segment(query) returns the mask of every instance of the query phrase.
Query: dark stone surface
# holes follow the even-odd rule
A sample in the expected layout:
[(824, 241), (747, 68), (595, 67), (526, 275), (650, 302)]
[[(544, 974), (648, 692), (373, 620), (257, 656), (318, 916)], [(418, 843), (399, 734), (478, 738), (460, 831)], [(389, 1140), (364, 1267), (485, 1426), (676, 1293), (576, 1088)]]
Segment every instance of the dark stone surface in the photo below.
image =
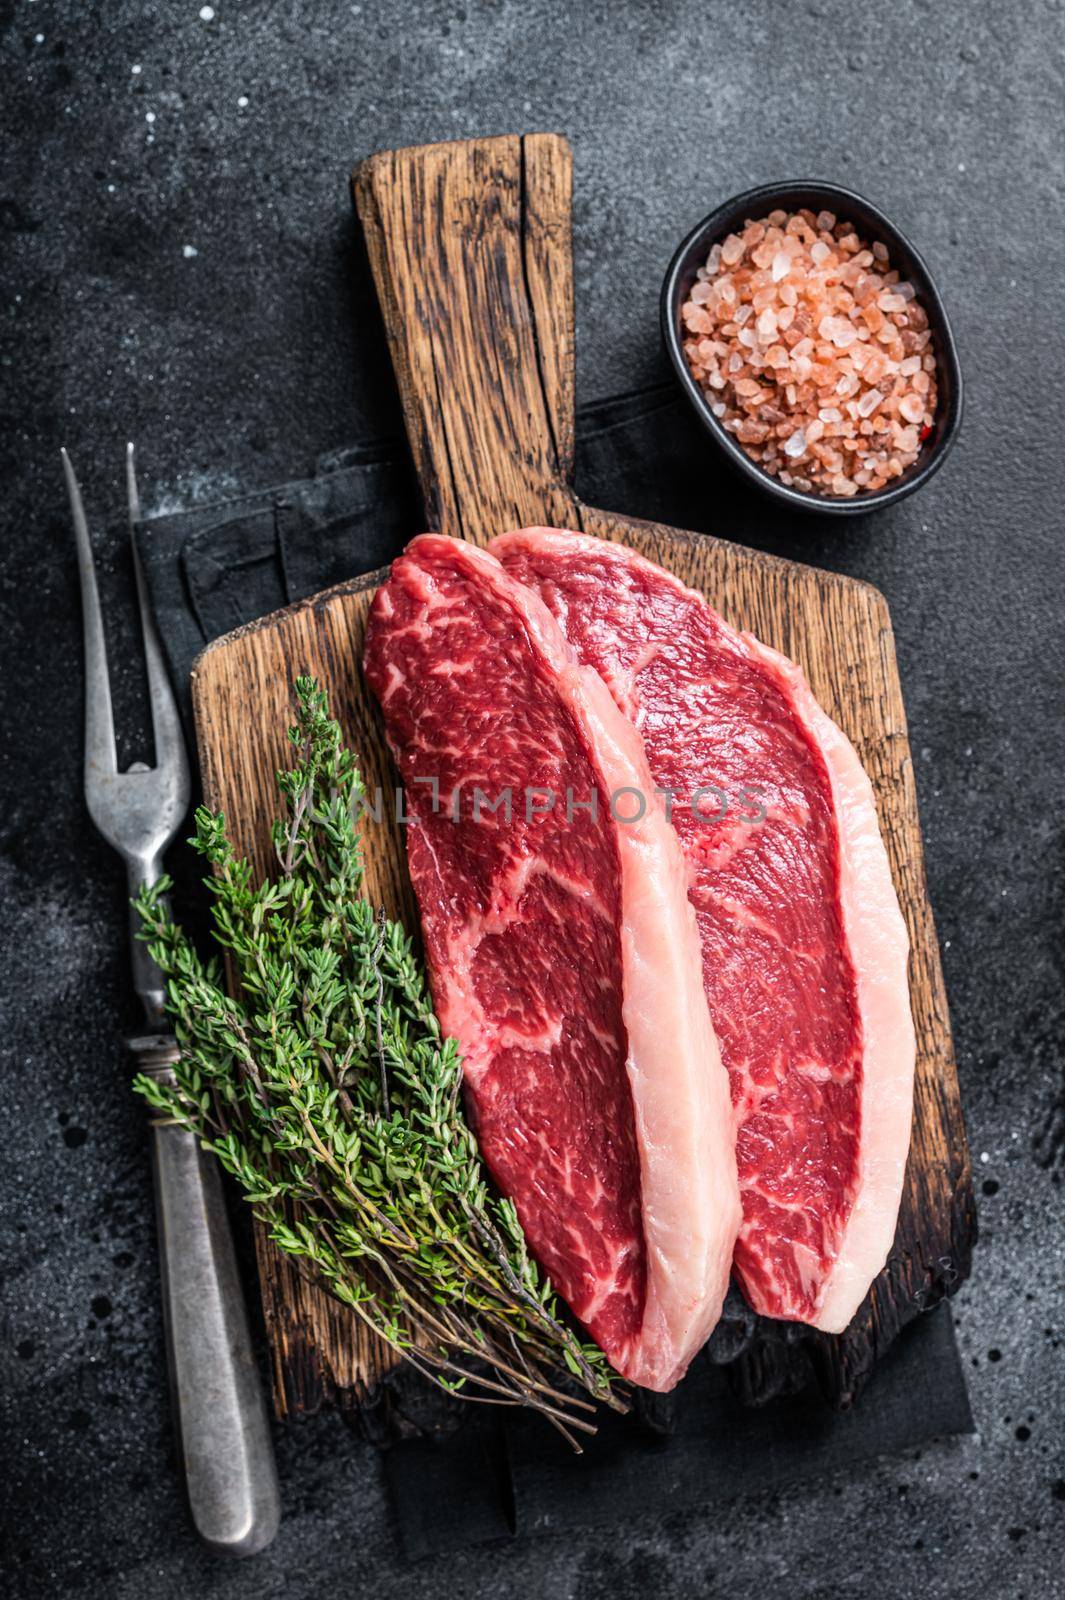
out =
[[(1050, 1596), (1063, 1593), (1061, 1178), (1063, 1151), (1061, 859), (1063, 373), (1065, 26), (1060, 0), (856, 6), (840, 3), (551, 6), (544, 0), (479, 5), (217, 4), (206, 22), (194, 0), (170, 6), (3, 4), (3, 183), (4, 781), (3, 1182), (2, 1482), (11, 1592), (23, 1596), (305, 1598), (332, 1591), (405, 1594), (818, 1596)], [(526, 126), (564, 129), (575, 144), (579, 389), (588, 398), (662, 373), (656, 328), (657, 285), (676, 238), (723, 196), (760, 181), (816, 172), (868, 192), (926, 253), (954, 319), (969, 386), (968, 416), (956, 455), (922, 496), (846, 528), (781, 523), (772, 507), (729, 492), (721, 532), (871, 579), (892, 603), (977, 1177), (983, 1235), (973, 1279), (955, 1302), (980, 1435), (830, 1482), (812, 1482), (664, 1523), (467, 1553), (440, 1570), (399, 1568), (376, 1455), (331, 1415), (276, 1431), (286, 1516), (277, 1544), (254, 1563), (225, 1567), (201, 1552), (188, 1530), (173, 1471), (145, 1139), (117, 1039), (132, 1022), (123, 945), (123, 894), (116, 863), (92, 832), (79, 800), (80, 643), (72, 548), (55, 451), (69, 444), (98, 524), (119, 503), (122, 442), (138, 438), (148, 502), (155, 507), (308, 470), (319, 452), (396, 425), (375, 330), (352, 311), (347, 167), (375, 147)], [(115, 628), (113, 667), (120, 706), (135, 705), (139, 679), (130, 637)], [(117, 607), (127, 576), (119, 542), (99, 537), (106, 595)]]

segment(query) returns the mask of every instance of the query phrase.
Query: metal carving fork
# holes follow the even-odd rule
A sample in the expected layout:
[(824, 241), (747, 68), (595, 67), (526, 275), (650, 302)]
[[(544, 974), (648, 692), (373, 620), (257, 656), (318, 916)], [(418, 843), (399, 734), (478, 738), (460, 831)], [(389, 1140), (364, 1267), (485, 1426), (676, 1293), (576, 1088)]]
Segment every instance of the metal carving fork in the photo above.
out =
[[(243, 1557), (263, 1549), (275, 1535), (279, 1521), (278, 1483), (260, 1379), (255, 1363), (217, 1164), (202, 1153), (195, 1137), (184, 1128), (151, 1124), (164, 1305), (171, 1386), (193, 1522), (202, 1540), (215, 1551)], [(139, 509), (132, 443), (126, 451), (128, 507), (157, 765), (150, 769), (140, 762), (119, 773), (104, 635), (91, 545), (79, 487), (66, 450), (62, 455), (76, 538), (82, 600), (86, 678), (84, 786), (88, 810), (98, 830), (126, 862), (130, 894), (161, 876), (163, 854), (180, 826), (189, 805), (189, 771), (181, 728), (150, 609), (134, 536)], [(145, 1033), (129, 1042), (141, 1070), (162, 1075), (172, 1070), (178, 1051), (164, 1016), (164, 979), (143, 941), (132, 939), (133, 982), (144, 1007)], [(131, 932), (135, 934), (138, 918), (131, 910)]]

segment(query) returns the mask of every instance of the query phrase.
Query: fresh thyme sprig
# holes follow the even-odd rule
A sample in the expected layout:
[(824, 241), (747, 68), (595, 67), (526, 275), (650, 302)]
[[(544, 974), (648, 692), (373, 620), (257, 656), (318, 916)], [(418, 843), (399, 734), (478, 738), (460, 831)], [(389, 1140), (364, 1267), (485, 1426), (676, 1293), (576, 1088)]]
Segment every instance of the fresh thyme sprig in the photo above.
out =
[(295, 1258), (389, 1346), (444, 1389), (487, 1402), (529, 1405), (544, 1413), (576, 1446), (573, 1430), (591, 1432), (592, 1400), (625, 1409), (615, 1377), (600, 1350), (579, 1340), (558, 1314), (552, 1288), (532, 1261), (513, 1205), (490, 1190), (461, 1102), (461, 1061), (454, 1041), (443, 1038), (410, 940), (402, 927), (366, 901), (356, 810), (363, 793), (358, 771), (314, 679), (299, 678), (293, 768), (277, 776), (284, 812), (272, 830), (279, 875), (257, 887), (226, 837), (224, 817), (198, 809), (193, 845), (208, 863), (214, 936), (237, 982), (237, 997), (228, 994), (217, 956), (205, 964), (168, 909), (167, 878), (143, 889), (136, 903), (151, 952), (162, 970), (181, 1057), (171, 1077), (140, 1074), (134, 1085), (162, 1117), (190, 1128), (236, 1180), (280, 1249)]

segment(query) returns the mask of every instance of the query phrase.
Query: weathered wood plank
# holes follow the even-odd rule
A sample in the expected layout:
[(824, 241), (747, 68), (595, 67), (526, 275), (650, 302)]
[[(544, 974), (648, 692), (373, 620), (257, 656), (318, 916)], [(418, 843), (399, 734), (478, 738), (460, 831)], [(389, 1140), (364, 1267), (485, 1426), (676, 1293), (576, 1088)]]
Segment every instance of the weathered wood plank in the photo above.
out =
[[(529, 135), (382, 153), (359, 167), (354, 184), (430, 525), (481, 544), (506, 527), (534, 524), (569, 526), (629, 544), (703, 591), (732, 624), (749, 630), (802, 664), (821, 703), (853, 739), (873, 782), (894, 876), (912, 940), (911, 989), (918, 1042), (914, 1135), (895, 1249), (865, 1306), (842, 1338), (811, 1336), (805, 1345), (831, 1398), (847, 1404), (900, 1327), (967, 1275), (974, 1228), (970, 1171), (938, 949), (927, 896), (914, 781), (890, 621), (884, 598), (867, 585), (710, 539), (601, 512), (580, 503), (568, 481), (573, 455), (574, 384), (572, 267), (570, 241), (571, 161), (564, 139)], [(232, 819), (237, 844), (265, 869), (275, 770), (282, 760), (292, 678), (312, 671), (326, 687), (372, 787), (393, 785), (375, 708), (359, 676), (361, 637), (375, 574), (305, 602), (216, 643), (199, 659), (193, 685), (206, 795)], [(300, 1412), (330, 1397), (361, 1399), (392, 1360), (323, 1295), (309, 1287), (260, 1236), (259, 1259), (278, 1410)], [(367, 832), (368, 877), (374, 894), (413, 926), (413, 905), (397, 828), (384, 822)], [(737, 1376), (749, 1399), (760, 1400), (807, 1356), (800, 1350), (783, 1358), (772, 1341), (754, 1344)]]

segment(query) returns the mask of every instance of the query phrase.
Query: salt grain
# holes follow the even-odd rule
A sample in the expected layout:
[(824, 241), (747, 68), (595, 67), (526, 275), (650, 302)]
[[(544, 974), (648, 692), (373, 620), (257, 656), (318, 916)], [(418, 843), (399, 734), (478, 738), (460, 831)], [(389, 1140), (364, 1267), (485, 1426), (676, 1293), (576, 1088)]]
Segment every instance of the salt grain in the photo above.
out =
[(775, 338), (777, 331), (777, 318), (776, 313), (768, 307), (760, 313), (757, 322), (757, 332), (760, 340), (764, 343), (772, 342)]
[[(763, 220), (751, 220), (711, 248), (681, 312), (685, 355), (716, 417), (758, 466), (803, 492), (851, 497), (862, 489), (872, 493), (913, 465), (934, 418), (937, 400), (935, 355), (929, 347), (928, 319), (912, 285), (891, 268), (885, 245), (866, 245), (846, 222), (805, 210), (792, 215), (778, 210)], [(786, 464), (803, 458), (803, 476), (788, 474)]]

